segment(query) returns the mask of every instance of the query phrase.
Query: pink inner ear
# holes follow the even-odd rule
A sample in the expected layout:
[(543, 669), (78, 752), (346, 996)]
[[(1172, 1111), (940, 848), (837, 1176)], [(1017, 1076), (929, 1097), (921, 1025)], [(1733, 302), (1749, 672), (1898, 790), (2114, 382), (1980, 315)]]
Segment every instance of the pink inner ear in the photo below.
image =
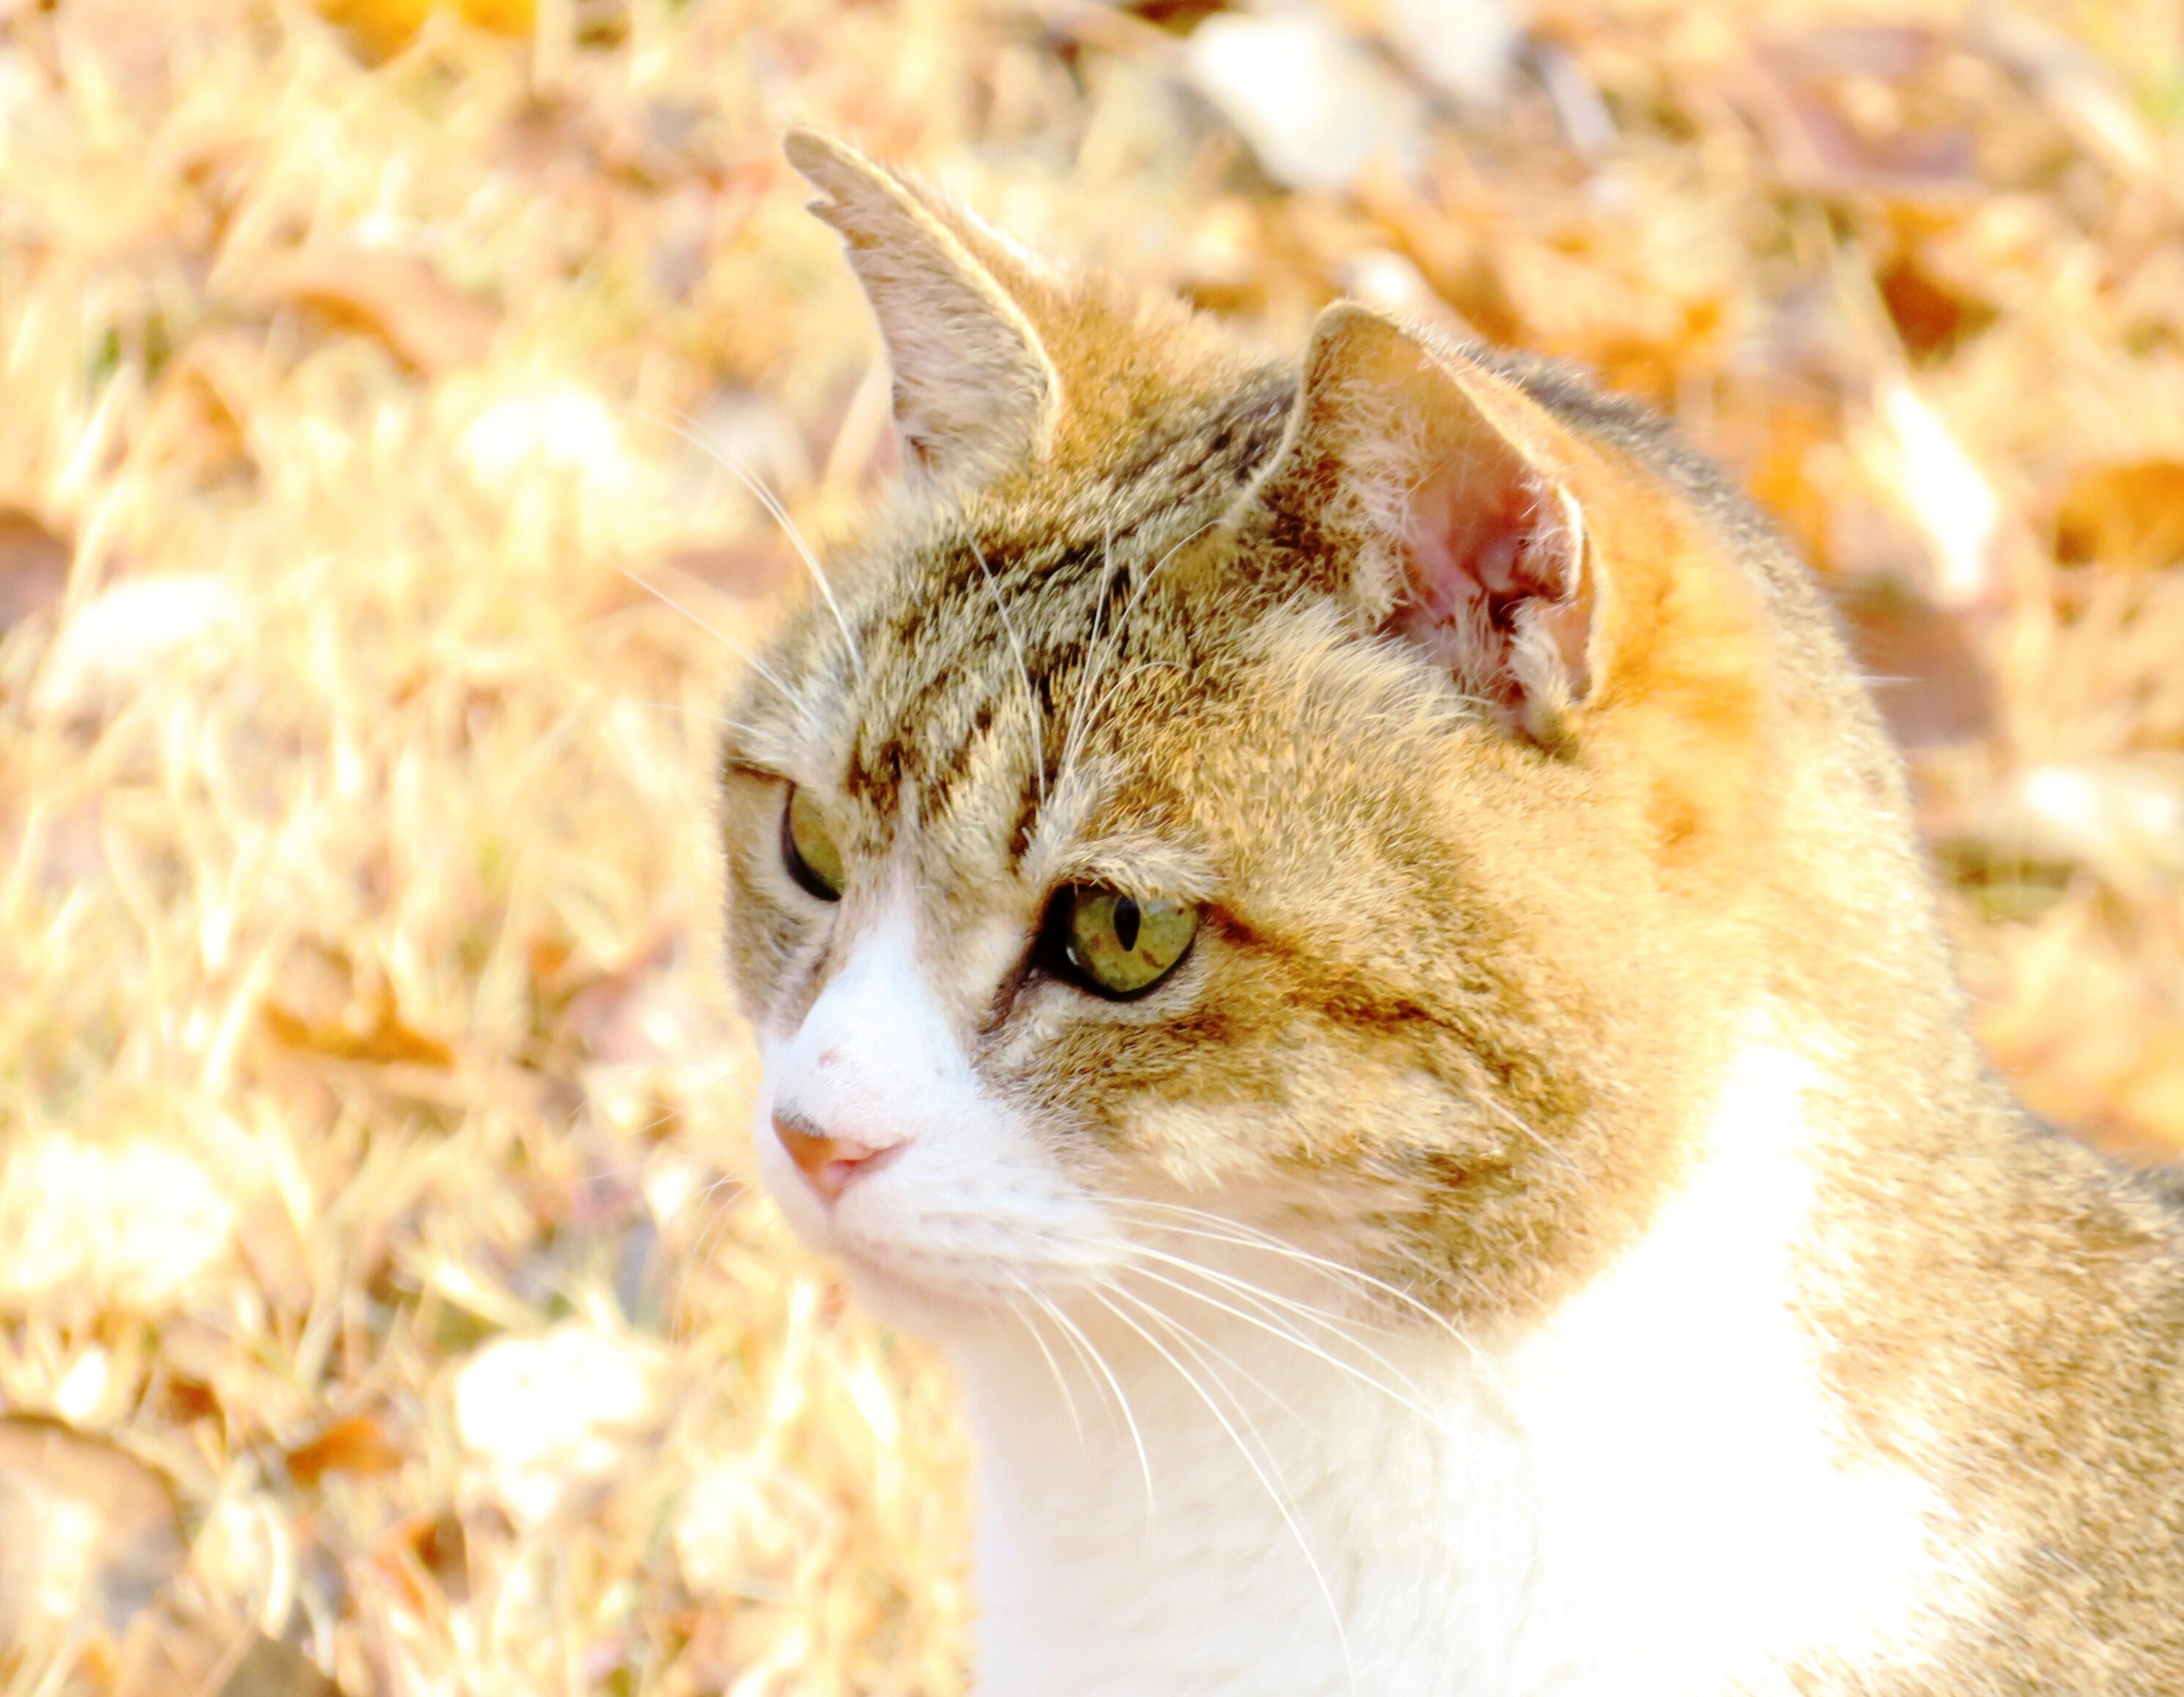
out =
[[(1465, 453), (1427, 476), (1408, 492), (1403, 581), (1384, 629), (1421, 647), (1449, 670), (1468, 692), (1505, 707), (1521, 708), (1529, 695), (1546, 687), (1566, 702), (1583, 692), (1585, 620), (1576, 598), (1576, 540), (1552, 489), (1513, 453)], [(1544, 665), (1560, 669), (1560, 680), (1538, 675)]]

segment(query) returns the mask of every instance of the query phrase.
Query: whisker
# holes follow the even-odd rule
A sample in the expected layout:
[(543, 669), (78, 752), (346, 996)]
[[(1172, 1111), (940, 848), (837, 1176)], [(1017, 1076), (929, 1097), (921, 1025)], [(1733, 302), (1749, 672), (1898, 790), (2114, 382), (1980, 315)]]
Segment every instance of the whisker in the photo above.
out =
[[(1103, 570), (1095, 600), (1094, 618), (1084, 677), (1077, 693), (1081, 697), (1089, 693), (1097, 674), (1092, 669), (1093, 660), (1101, 658), (1102, 627), (1116, 570), (1112, 545), (1112, 520), (1103, 526)], [(1057, 768), (1058, 777), (1066, 778), (1074, 765), (1089, 722), (1081, 710), (1073, 718)]]
[[(722, 1229), (735, 1211), (733, 1200), (714, 1209), (700, 1229), (699, 1237), (688, 1255), (679, 1258), (671, 1294), (671, 1314), (677, 1317), (671, 1321), (669, 1343), (678, 1345), (687, 1341), (680, 1320), (691, 1279), (705, 1266), (705, 1250), (716, 1232)], [(742, 1189), (741, 1181), (734, 1175), (725, 1174), (707, 1185), (696, 1199), (695, 1205), (703, 1210), (724, 1187), (734, 1185)]]
[(1164, 1360), (1203, 1402), (1255, 1474), (1293, 1537), (1328, 1606), (1336, 1633), (1348, 1681), (1354, 1690), (1355, 1670), (1341, 1611), (1317, 1558), (1313, 1555), (1284, 1489), (1279, 1488), (1213, 1397), (1170, 1350), (1098, 1289), (1092, 1289), (1090, 1295)]
[(1570, 1173), (1583, 1176), (1582, 1167), (1527, 1121), (1490, 1096), (1482, 1096), (1478, 1099), (1486, 1107), (1537, 1143), (1554, 1163)]
[(733, 1199), (715, 1205), (706, 1215), (699, 1241), (688, 1256), (678, 1258), (670, 1294), (671, 1314), (668, 1342), (677, 1347), (688, 1344), (697, 1327), (694, 1317), (686, 1318), (694, 1287), (709, 1268), (705, 1253), (715, 1236), (722, 1232), (735, 1210)]
[[(1112, 1287), (1114, 1294), (1131, 1302), (1192, 1354), (1213, 1377), (1212, 1365), (1204, 1359), (1209, 1355), (1304, 1430), (1311, 1433), (1318, 1428), (1287, 1400), (1205, 1335), (1183, 1323), (1180, 1319), (1127, 1289), (1118, 1282)], [(1143, 1266), (1122, 1269), (1123, 1275), (1133, 1274), (1187, 1295), (1195, 1294)], [(1249, 1418), (1231, 1393), (1232, 1404), (1249, 1425)]]
[[(646, 1136), (686, 1113), (692, 1103), (687, 1102), (668, 1106), (634, 1127), (619, 1129), (616, 1134), (625, 1141)], [(731, 1059), (705, 1069), (690, 1095), (694, 1098), (717, 1088), (726, 1082), (728, 1076), (740, 1063)], [(572, 1128), (576, 1116), (572, 1114), (569, 1124)]]
[(1392, 1298), (1460, 1341), (1466, 1341), (1449, 1321), (1411, 1294), (1360, 1270), (1322, 1256), (1269, 1232), (1208, 1210), (1182, 1205), (1143, 1200), (1125, 1200), (1109, 1205), (1118, 1210), (1171, 1214), (1196, 1223), (1189, 1228), (1160, 1221), (1150, 1222), (1160, 1229), (1279, 1255), (1333, 1276), (1358, 1282)]
[(1172, 660), (1148, 660), (1137, 663), (1110, 681), (1099, 699), (1089, 710), (1084, 721), (1089, 736), (1090, 728), (1104, 717), (1117, 695), (1131, 679), (1145, 671), (1160, 669), (1184, 670), (1181, 663)]
[[(1405, 1409), (1443, 1437), (1459, 1443), (1462, 1438), (1425, 1405), (1426, 1392), (1407, 1373), (1353, 1337), (1322, 1310), (1268, 1292), (1199, 1263), (1162, 1255), (1161, 1260), (1222, 1282), (1243, 1299), (1277, 1303), (1312, 1320), (1376, 1361), (1416, 1394), (1415, 1398), (1400, 1394), (1292, 1330), (1258, 1320), (1206, 1294), (1139, 1266), (1128, 1270), (1290, 1342)], [(1520, 1488), (1514, 1493), (1531, 1515), (1535, 1528), (1540, 1524), (1540, 1510), (1532, 1497)], [(1496, 1383), (1495, 1388), (1507, 1403), (1507, 1393)], [(1132, 1245), (1138, 1253), (1145, 1253), (1145, 1245)]]
[(1183, 537), (1167, 549), (1149, 570), (1145, 578), (1134, 588), (1131, 599), (1125, 608), (1123, 617), (1117, 621), (1117, 631), (1134, 612), (1154, 579), (1184, 548), (1216, 526), (1221, 520), (1217, 518), (1207, 521)]
[(1036, 763), (1034, 771), (1040, 806), (1045, 809), (1046, 793), (1045, 777), (1045, 765), (1044, 716), (1039, 698), (1032, 688), (1023, 646), (1007, 611), (995, 577), (967, 520), (960, 525), (964, 536), (979, 565), (1001, 626), (1011, 646), (1031, 720)]
[[(1009, 1311), (1022, 1321), (1045, 1362), (1060, 1392), (1081, 1449), (1085, 1443), (1085, 1433), (1076, 1400), (1060, 1365), (1031, 1314), (1014, 1303), (1008, 1304)], [(1024, 1280), (1012, 1277), (1011, 1282), (1028, 1299), (1034, 1294)]]
[[(1184, 1205), (1141, 1201), (1112, 1205), (1176, 1215), (1204, 1223), (1195, 1228), (1154, 1221), (1160, 1229), (1273, 1254), (1381, 1293), (1428, 1320), (1461, 1347), (1502, 1400), (1506, 1413), (1515, 1419), (1515, 1404), (1489, 1358), (1460, 1328), (1408, 1292), (1357, 1268), (1347, 1266), (1223, 1216)], [(1204, 1224), (1221, 1229), (1207, 1232)]]
[[(1096, 1353), (1089, 1349), (1088, 1341), (1080, 1332), (1066, 1325), (1066, 1317), (1053, 1301), (1022, 1280), (1017, 1281), (1025, 1294), (1061, 1328), (1061, 1336), (1073, 1358), (1084, 1366), (1089, 1381), (1100, 1395), (1100, 1405), (1104, 1408), (1115, 1390), (1102, 1372)], [(1126, 1401), (1121, 1405), (1126, 1421), (1128, 1411)]]
[[(739, 1190), (747, 1188), (740, 1176), (724, 1172), (708, 1183), (695, 1199), (695, 1205), (703, 1207), (723, 1189), (733, 1187)], [(689, 1259), (694, 1263), (699, 1259), (705, 1246), (705, 1238), (725, 1220), (727, 1210), (726, 1205), (703, 1228), (699, 1240), (693, 1247)]]
[[(1216, 1297), (1139, 1266), (1132, 1269), (1139, 1275), (1292, 1344), (1367, 1387), (1381, 1393), (1444, 1435), (1455, 1437), (1445, 1422), (1423, 1403), (1424, 1390), (1400, 1369), (1374, 1351), (1364, 1351), (1406, 1385), (1412, 1394), (1404, 1395), (1297, 1331), (1248, 1312)], [(1190, 1261), (1139, 1248), (1139, 1253), (1150, 1254), (1172, 1266), (1217, 1281), (1241, 1297), (1284, 1300)], [(1354, 1347), (1365, 1349), (1323, 1318), (1318, 1323), (1328, 1326)]]
[(752, 654), (683, 604), (640, 574), (615, 561), (609, 562), (614, 570), (688, 620), (694, 626), (710, 636), (779, 693), (793, 708), (801, 708), (801, 698), (777, 675)]
[(675, 714), (706, 721), (723, 728), (738, 731), (754, 737), (763, 736), (764, 732), (760, 727), (684, 704), (665, 702), (634, 698), (616, 698), (618, 704)]
[(865, 676), (861, 654), (827, 575), (811, 545), (779, 498), (749, 470), (733, 459), (687, 414), (660, 415), (625, 406), (622, 410), (671, 430), (735, 477), (781, 527), (794, 551), (812, 577), (838, 629), (861, 682)]
[[(1102, 665), (1111, 665), (1120, 649), (1123, 631), (1155, 578), (1182, 550), (1221, 522), (1217, 518), (1201, 526), (1173, 544), (1134, 586), (1128, 601), (1108, 632), (1109, 638)], [(1097, 717), (1112, 698), (1112, 688), (1099, 697), (1099, 705), (1089, 716), (1081, 715), (1072, 728), (1072, 742), (1079, 743), (1095, 728)], [(1110, 533), (1104, 542), (1109, 556), (1109, 573), (1112, 571), (1112, 537)], [(1089, 697), (1092, 690), (1090, 679), (1081, 693)], [(1100, 604), (1104, 607), (1106, 596), (1103, 589)]]
[(1140, 1431), (1119, 1379), (1096, 1346), (1056, 1303), (1027, 1285), (1027, 1292), (1083, 1350), (1112, 1390), (1134, 1446), (1139, 1461), (1145, 1492), (1149, 1527), (1156, 1517), (1156, 1501), (1149, 1455)]
[[(1230, 1288), (1240, 1294), (1250, 1294), (1260, 1303), (1273, 1305), (1341, 1338), (1362, 1351), (1369, 1351), (1371, 1347), (1360, 1341), (1355, 1334), (1362, 1332), (1392, 1338), (1400, 1335), (1394, 1327), (1354, 1314), (1342, 1313), (1258, 1286), (1233, 1272), (1184, 1257), (1182, 1264)], [(1133, 1244), (1134, 1249), (1143, 1249), (1144, 1245)], [(1163, 1226), (1151, 1228), (1164, 1231), (1172, 1229)]]

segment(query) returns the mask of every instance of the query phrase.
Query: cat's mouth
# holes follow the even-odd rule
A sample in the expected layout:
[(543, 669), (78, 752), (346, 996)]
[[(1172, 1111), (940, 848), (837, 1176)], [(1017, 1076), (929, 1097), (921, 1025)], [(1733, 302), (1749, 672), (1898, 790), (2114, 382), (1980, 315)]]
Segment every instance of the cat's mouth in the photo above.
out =
[(1071, 1207), (1061, 1198), (1044, 1198), (1026, 1214), (1004, 1208), (989, 1212), (918, 1197), (915, 1154), (891, 1171), (831, 1205), (822, 1205), (792, 1173), (767, 1171), (768, 1187), (790, 1228), (812, 1248), (841, 1263), (861, 1294), (893, 1294), (956, 1310), (993, 1310), (1097, 1282), (1112, 1267), (1117, 1249), (1094, 1208)]
[[(994, 1116), (953, 1115), (943, 1132), (932, 1129), (940, 1114), (928, 1114), (911, 1134), (828, 1138), (819, 1118), (775, 1099), (762, 1104), (755, 1130), (760, 1176), (787, 1223), (808, 1245), (842, 1263), (860, 1294), (899, 1297), (961, 1312), (1019, 1305), (1104, 1278), (1117, 1258), (1115, 1229), (1100, 1202), (1051, 1166), (1008, 1159), (1013, 1128), (994, 1124)], [(852, 1122), (875, 1124), (877, 1114)]]

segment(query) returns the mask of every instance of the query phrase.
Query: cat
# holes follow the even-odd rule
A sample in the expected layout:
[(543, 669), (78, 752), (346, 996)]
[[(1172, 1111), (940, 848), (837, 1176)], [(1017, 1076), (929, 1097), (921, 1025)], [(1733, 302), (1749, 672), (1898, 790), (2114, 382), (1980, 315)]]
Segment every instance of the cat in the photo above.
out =
[(855, 548), (839, 550), (744, 685), (722, 759), (732, 971), (762, 1049), (758, 1160), (782, 1212), (878, 1313), (937, 1339), (959, 1373), (977, 1461), (977, 1689), (987, 1697), (1728, 1697), (2184, 1691), (2184, 1234), (2172, 1198), (2026, 1119), (1981, 1065), (1951, 972), (1900, 770), (1820, 593), (1770, 528), (1659, 422), (1557, 365), (1450, 341), (1346, 303), (1321, 314), (1300, 368), (1176, 302), (1034, 258), (952, 203), (829, 139), (800, 131), (786, 144), (861, 280), (889, 354), (902, 487)]

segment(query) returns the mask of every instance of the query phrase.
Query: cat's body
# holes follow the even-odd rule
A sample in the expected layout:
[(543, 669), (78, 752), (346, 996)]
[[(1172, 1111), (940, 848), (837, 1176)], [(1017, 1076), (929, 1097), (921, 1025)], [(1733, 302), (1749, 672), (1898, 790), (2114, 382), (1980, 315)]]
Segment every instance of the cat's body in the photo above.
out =
[(768, 1060), (760, 1155), (792, 1223), (844, 1259), (866, 1298), (939, 1338), (960, 1366), (978, 1457), (981, 1689), (986, 1697), (1912, 1694), (2184, 1690), (2184, 1228), (2160, 1196), (2026, 1121), (1981, 1068), (1940, 941), (1895, 762), (1815, 590), (1763, 526), (1644, 417), (1551, 368), (1444, 348), (1347, 309), (1324, 320), (1302, 378), (1170, 305), (1051, 272), (842, 150), (805, 139), (797, 161), (828, 193), (890, 341), (913, 490), (861, 560), (784, 635), (738, 710), (727, 759), (736, 965)]

